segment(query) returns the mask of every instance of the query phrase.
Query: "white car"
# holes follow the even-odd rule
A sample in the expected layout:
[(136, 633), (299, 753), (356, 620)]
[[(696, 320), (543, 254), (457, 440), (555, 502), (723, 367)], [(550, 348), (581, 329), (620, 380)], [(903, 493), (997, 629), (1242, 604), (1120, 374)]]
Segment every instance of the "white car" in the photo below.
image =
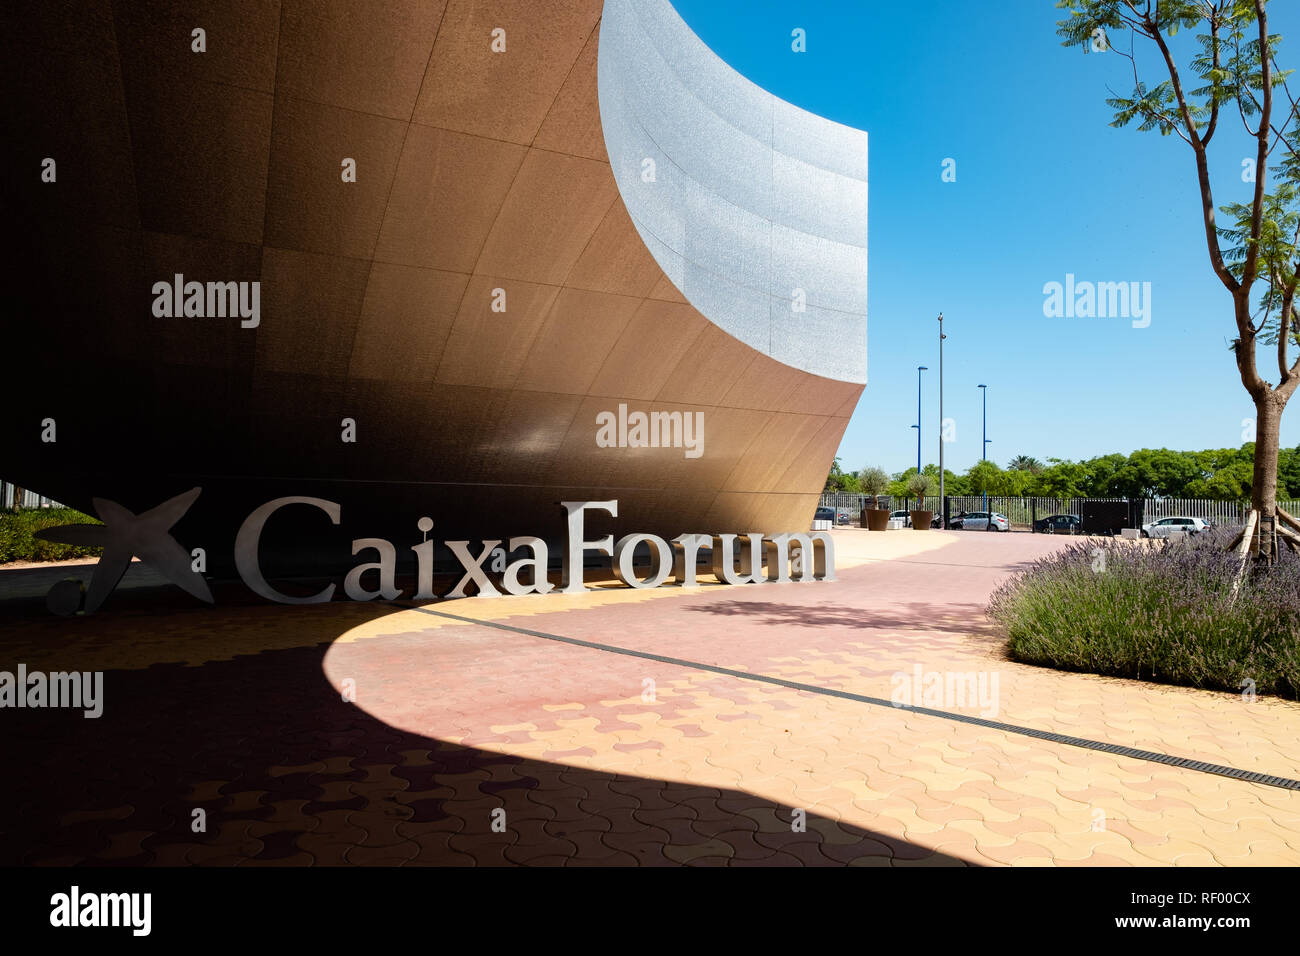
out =
[(1206, 531), (1210, 526), (1204, 519), (1178, 516), (1165, 518), (1142, 525), (1141, 537), (1155, 539), (1168, 537), (1171, 533), (1180, 532), (1185, 532), (1190, 536)]
[(1009, 521), (1006, 516), (1000, 513), (970, 512), (960, 518), (960, 530), (977, 530), (1005, 532), (1009, 532)]

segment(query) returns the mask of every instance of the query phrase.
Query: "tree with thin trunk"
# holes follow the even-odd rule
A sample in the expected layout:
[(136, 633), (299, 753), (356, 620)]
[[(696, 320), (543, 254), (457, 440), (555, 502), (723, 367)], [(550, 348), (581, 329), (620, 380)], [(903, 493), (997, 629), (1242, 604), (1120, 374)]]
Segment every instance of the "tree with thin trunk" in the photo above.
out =
[(924, 498), (932, 493), (935, 487), (935, 479), (929, 475), (924, 473), (914, 473), (906, 480), (906, 488), (910, 495), (917, 496), (917, 510), (922, 510), (924, 506)]
[(859, 485), (863, 493), (871, 497), (873, 507), (879, 507), (878, 498), (886, 492), (890, 483), (889, 475), (880, 467), (865, 467), (858, 473)]
[[(1251, 492), (1252, 508), (1271, 518), (1276, 514), (1279, 432), (1282, 412), (1300, 381), (1300, 356), (1291, 364), (1288, 353), (1291, 343), (1300, 347), (1300, 318), (1294, 307), (1300, 273), (1300, 143), (1296, 129), (1300, 108), (1276, 59), (1282, 37), (1268, 33), (1268, 0), (1058, 0), (1057, 6), (1071, 14), (1057, 25), (1065, 46), (1078, 45), (1124, 57), (1132, 67), (1133, 91), (1128, 97), (1113, 93), (1107, 102), (1115, 111), (1112, 126), (1123, 127), (1137, 120), (1140, 130), (1176, 136), (1190, 148), (1195, 164), (1205, 240), (1213, 273), (1231, 296), (1236, 335), (1231, 344), (1239, 375), (1256, 408), (1256, 435)], [(1235, 110), (1252, 145), (1242, 176), (1254, 186), (1251, 201), (1218, 206), (1228, 225), (1217, 222), (1207, 149), (1221, 124), (1233, 123)], [(1196, 29), (1199, 51), (1181, 68), (1174, 53), (1178, 31)], [(1260, 344), (1276, 351), (1277, 384), (1270, 383), (1258, 369), (1257, 351)], [(1138, 62), (1138, 40), (1156, 61), (1159, 80), (1153, 87), (1143, 81)], [(1127, 53), (1114, 42), (1125, 32), (1129, 37)], [(1271, 542), (1261, 541), (1261, 557), (1268, 559)], [(1270, 191), (1270, 173), (1277, 178)]]

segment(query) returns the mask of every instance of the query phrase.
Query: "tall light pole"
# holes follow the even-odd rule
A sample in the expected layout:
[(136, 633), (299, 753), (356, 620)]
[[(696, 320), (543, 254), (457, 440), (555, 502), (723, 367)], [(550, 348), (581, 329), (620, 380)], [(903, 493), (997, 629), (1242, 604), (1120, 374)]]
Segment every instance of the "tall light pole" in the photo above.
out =
[(925, 366), (918, 366), (918, 419), (917, 424), (913, 427), (917, 429), (918, 433), (917, 440), (917, 466), (918, 476), (921, 472), (921, 459), (922, 437), (921, 429), (922, 417), (922, 398), (921, 373), (929, 368)]
[[(939, 506), (942, 513), (944, 496), (944, 449), (943, 420), (943, 342), (946, 337), (942, 328), (943, 315), (941, 312), (938, 317), (939, 327), (939, 500)], [(941, 523), (941, 527), (946, 527), (946, 520)]]
[[(988, 441), (987, 436), (987, 385), (980, 383), (977, 387), (982, 391), (983, 404), (982, 427), (982, 447), (981, 460), (985, 461)], [(987, 491), (985, 487), (983, 491), (983, 509), (987, 512)]]

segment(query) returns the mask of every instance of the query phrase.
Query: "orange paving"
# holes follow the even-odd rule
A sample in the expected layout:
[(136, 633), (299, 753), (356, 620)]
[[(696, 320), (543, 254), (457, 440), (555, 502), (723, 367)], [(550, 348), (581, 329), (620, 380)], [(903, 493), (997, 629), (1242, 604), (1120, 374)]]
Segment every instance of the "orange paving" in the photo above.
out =
[[(1053, 537), (946, 532), (837, 532), (837, 582), (643, 591), (608, 586), (580, 595), (438, 602), (423, 609), (341, 603), (303, 608), (248, 604), (200, 608), (172, 600), (163, 614), (142, 599), (75, 621), (30, 615), (4, 630), (0, 666), (23, 660), (30, 669), (105, 669), (108, 701), (102, 720), (19, 711), (31, 728), (15, 758), (33, 768), (10, 791), (34, 825), (0, 832), (0, 861), (33, 863), (699, 865), (1293, 865), (1300, 861), (1300, 792), (1049, 742), (952, 720), (709, 672), (691, 662), (888, 700), (898, 673), (997, 675), (995, 698), (941, 701), (939, 709), (1283, 777), (1300, 777), (1300, 704), (1045, 670), (1007, 661), (981, 612), (989, 591), (1019, 563), (1061, 546)], [(498, 624), (599, 644), (583, 648), (502, 628)], [(207, 812), (207, 831), (193, 832), (193, 809)], [(669, 663), (611, 651), (611, 647), (687, 662)]]

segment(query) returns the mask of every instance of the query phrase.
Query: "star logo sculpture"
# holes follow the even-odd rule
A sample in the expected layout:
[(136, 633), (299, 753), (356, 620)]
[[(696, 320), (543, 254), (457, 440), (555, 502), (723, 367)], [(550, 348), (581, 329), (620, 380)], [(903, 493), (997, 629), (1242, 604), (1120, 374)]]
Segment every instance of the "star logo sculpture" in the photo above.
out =
[(37, 532), (36, 537), (52, 542), (104, 549), (95, 570), (86, 596), (85, 613), (90, 614), (99, 608), (123, 577), (134, 556), (187, 592), (208, 603), (214, 603), (207, 581), (192, 567), (191, 556), (168, 532), (187, 511), (202, 491), (196, 487), (138, 515), (109, 499), (93, 498), (94, 510), (105, 525), (64, 525)]

